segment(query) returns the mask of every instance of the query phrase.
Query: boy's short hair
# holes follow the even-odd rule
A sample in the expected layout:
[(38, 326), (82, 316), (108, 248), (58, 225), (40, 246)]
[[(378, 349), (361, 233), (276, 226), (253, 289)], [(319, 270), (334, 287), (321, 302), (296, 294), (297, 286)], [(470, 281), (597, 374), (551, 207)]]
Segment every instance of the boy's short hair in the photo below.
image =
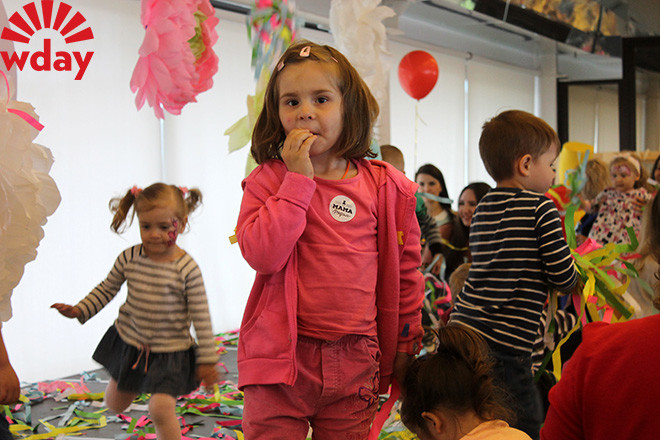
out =
[(381, 156), (383, 161), (389, 163), (399, 170), (399, 171), (404, 172), (404, 157), (402, 152), (398, 148), (390, 144), (380, 145)]
[(497, 182), (513, 177), (515, 164), (518, 159), (527, 154), (531, 155), (535, 159), (544, 153), (554, 144), (560, 148), (560, 143), (556, 132), (543, 120), (527, 112), (518, 110), (509, 110), (501, 113), (484, 123), (479, 143), (479, 151), (487, 172)]
[(449, 287), (452, 294), (452, 303), (456, 302), (461, 292), (468, 277), (469, 271), (472, 264), (468, 262), (462, 264), (455, 269), (451, 274), (448, 281)]

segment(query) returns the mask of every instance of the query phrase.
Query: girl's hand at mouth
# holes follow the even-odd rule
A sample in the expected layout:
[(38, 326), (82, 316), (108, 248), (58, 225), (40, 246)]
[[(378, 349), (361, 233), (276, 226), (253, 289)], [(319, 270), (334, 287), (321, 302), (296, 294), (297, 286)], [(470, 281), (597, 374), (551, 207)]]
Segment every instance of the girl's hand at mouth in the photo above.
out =
[(296, 128), (289, 132), (284, 142), (281, 152), (281, 156), (288, 170), (294, 172), (304, 175), (310, 178), (314, 178), (314, 169), (309, 154), (311, 146), (318, 136), (306, 129)]

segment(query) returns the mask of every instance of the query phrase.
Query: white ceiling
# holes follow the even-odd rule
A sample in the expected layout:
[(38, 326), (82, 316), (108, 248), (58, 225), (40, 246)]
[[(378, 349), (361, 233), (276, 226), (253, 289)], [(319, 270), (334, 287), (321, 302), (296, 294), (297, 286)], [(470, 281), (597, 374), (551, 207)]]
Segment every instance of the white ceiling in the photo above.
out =
[[(489, 16), (463, 8), (457, 4), (459, 0), (382, 0), (382, 4), (393, 8), (398, 13), (396, 17), (385, 22), (391, 37), (414, 41), (526, 68), (538, 69), (543, 57), (548, 55), (548, 50), (557, 55), (557, 70), (560, 77), (573, 81), (621, 79), (621, 60), (615, 57), (595, 55), (566, 44), (555, 41)], [(660, 0), (598, 0), (603, 3), (618, 4), (618, 8), (612, 8), (619, 14), (626, 14), (639, 26), (660, 28)], [(328, 19), (331, 0), (295, 0), (296, 13), (306, 21), (328, 31)], [(250, 6), (251, 0), (232, 0), (231, 2)]]

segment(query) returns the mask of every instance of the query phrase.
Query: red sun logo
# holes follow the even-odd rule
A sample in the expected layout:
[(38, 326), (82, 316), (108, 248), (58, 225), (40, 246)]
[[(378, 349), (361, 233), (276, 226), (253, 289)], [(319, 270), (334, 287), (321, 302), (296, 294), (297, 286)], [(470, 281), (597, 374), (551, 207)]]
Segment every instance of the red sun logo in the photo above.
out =
[(29, 22), (17, 11), (7, 20), (28, 35), (22, 34), (6, 27), (3, 28), (0, 38), (23, 43), (28, 43), (33, 35), (38, 31), (42, 29), (53, 29), (59, 32), (64, 38), (66, 43), (70, 43), (92, 39), (94, 38), (91, 28), (87, 27), (77, 32), (70, 35), (69, 34), (86, 22), (85, 18), (80, 12), (76, 12), (70, 19), (66, 19), (73, 7), (65, 3), (59, 3), (55, 12), (54, 9), (54, 0), (42, 0), (40, 4), (41, 8), (41, 17), (39, 16), (37, 3), (31, 2), (23, 7)]
[[(86, 19), (80, 12), (76, 12), (69, 17), (72, 7), (65, 3), (59, 2), (56, 8), (53, 0), (41, 0), (41, 3), (32, 2), (25, 5), (23, 9), (27, 19), (18, 11), (11, 15), (8, 21), (23, 33), (4, 26), (0, 35), (0, 39), (24, 43), (30, 43), (32, 37), (39, 31), (43, 29), (51, 29), (60, 33), (67, 44), (93, 39), (94, 35), (90, 27), (85, 27)], [(28, 51), (14, 52), (0, 51), (0, 58), (8, 71), (15, 66), (21, 71), (28, 64), (34, 71), (71, 71), (77, 66), (76, 80), (81, 80), (95, 52), (89, 51), (84, 53), (77, 51), (52, 51), (51, 38), (43, 38), (43, 51), (38, 50), (32, 53)]]

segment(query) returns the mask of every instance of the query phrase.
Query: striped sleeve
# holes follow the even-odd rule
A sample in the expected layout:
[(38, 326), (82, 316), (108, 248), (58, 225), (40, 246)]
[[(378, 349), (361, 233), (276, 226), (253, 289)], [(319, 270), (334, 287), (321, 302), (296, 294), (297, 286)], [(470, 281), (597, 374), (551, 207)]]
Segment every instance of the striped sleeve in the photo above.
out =
[(126, 280), (124, 271), (127, 263), (138, 253), (140, 245), (124, 250), (117, 258), (111, 270), (106, 279), (97, 286), (84, 298), (75, 306), (81, 311), (81, 315), (77, 318), (82, 325), (88, 320), (94, 316), (114, 298), (119, 291), (122, 285)]
[(184, 293), (187, 302), (189, 315), (191, 318), (194, 328), (198, 345), (197, 354), (197, 360), (198, 364), (203, 363), (215, 364), (218, 360), (215, 345), (207, 297), (201, 271), (199, 267), (188, 254), (181, 262), (182, 266), (181, 268), (184, 278)]
[(536, 227), (539, 237), (539, 250), (543, 264), (548, 283), (557, 289), (566, 292), (573, 288), (576, 284), (578, 279), (578, 275), (569, 249), (564, 238), (560, 217), (552, 201), (545, 199), (539, 206), (537, 210), (537, 223)]

